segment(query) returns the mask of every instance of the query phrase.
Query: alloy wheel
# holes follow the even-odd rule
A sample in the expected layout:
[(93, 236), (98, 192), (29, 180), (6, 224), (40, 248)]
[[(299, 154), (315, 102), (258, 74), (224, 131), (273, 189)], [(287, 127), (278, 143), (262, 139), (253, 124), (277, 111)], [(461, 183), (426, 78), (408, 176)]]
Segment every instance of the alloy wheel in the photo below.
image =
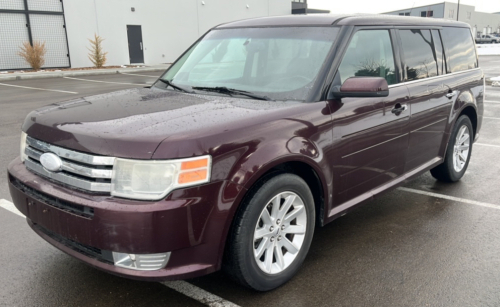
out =
[(283, 192), (274, 196), (267, 204), (262, 211), (254, 231), (253, 244), (253, 248), (254, 258), (260, 269), (265, 273), (273, 275), (283, 272), (295, 259), (299, 253), (304, 242), (307, 226), (307, 212), (303, 200), (296, 193), (290, 192)]
[(461, 172), (464, 167), (467, 161), (469, 155), (470, 145), (470, 135), (469, 128), (464, 124), (459, 130), (456, 137), (455, 144), (453, 150), (454, 150), (453, 155), (453, 164), (455, 172)]

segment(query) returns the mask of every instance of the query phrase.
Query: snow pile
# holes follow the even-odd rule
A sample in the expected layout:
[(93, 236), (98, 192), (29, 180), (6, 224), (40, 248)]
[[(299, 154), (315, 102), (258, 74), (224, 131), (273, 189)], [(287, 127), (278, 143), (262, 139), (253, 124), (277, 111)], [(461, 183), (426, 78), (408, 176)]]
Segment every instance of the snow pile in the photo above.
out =
[(478, 56), (479, 55), (500, 55), (500, 44), (480, 44), (482, 45), (477, 45)]

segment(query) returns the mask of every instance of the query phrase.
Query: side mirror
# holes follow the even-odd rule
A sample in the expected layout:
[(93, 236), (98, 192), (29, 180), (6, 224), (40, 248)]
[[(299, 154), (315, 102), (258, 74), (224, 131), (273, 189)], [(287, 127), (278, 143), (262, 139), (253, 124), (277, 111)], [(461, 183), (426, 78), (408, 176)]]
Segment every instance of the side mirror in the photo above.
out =
[(387, 97), (389, 94), (388, 83), (384, 78), (380, 77), (351, 77), (344, 81), (341, 87), (337, 86), (333, 87), (328, 96), (328, 99), (348, 97)]

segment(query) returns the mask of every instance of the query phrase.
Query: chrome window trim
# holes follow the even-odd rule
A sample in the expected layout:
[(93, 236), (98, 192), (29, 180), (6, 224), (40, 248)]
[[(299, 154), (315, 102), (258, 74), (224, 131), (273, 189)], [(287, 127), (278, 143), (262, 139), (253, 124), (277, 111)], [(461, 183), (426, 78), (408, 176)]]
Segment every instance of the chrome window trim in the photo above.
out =
[(100, 156), (95, 156), (88, 154), (83, 153), (65, 149), (60, 147), (49, 144), (35, 139), (27, 135), (27, 145), (32, 147), (43, 152), (51, 152), (57, 155), (62, 158), (79, 162), (92, 165), (105, 166), (113, 166), (116, 157)]
[(431, 80), (444, 77), (455, 75), (466, 73), (471, 71), (480, 70), (481, 68), (477, 67), (479, 68), (475, 68), (462, 71), (458, 72), (450, 73), (437, 76), (429, 77), (416, 80), (408, 81), (396, 84), (390, 85), (389, 84), (388, 88), (392, 88), (397, 87), (404, 85), (427, 81), (427, 80)]
[(84, 180), (62, 173), (58, 173), (50, 172), (46, 170), (40, 165), (34, 162), (28, 159), (23, 162), (27, 168), (40, 175), (57, 181), (70, 186), (89, 191), (96, 192), (111, 192), (111, 183), (105, 183), (88, 181)]

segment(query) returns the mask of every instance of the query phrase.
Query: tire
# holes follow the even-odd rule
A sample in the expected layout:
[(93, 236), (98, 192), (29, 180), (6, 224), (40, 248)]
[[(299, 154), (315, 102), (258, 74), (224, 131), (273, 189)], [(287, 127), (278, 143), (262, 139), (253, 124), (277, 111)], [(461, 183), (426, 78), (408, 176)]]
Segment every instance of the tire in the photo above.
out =
[[(468, 116), (462, 114), (458, 119), (452, 131), (448, 145), (447, 151), (445, 157), (444, 162), (438, 166), (430, 170), (431, 173), (434, 178), (440, 181), (447, 182), (456, 182), (462, 178), (466, 171), (469, 163), (472, 150), (473, 140), (473, 130), (471, 122)], [(468, 133), (468, 138), (465, 137)]]
[[(313, 237), (315, 218), (315, 208), (312, 193), (304, 180), (293, 174), (284, 173), (260, 181), (247, 199), (241, 205), (235, 217), (228, 239), (223, 266), (223, 270), (236, 281), (245, 286), (258, 291), (269, 291), (286, 283), (297, 273), (307, 254)], [(285, 207), (291, 202), (290, 209), (286, 211)], [(298, 213), (294, 219), (286, 219), (295, 216), (291, 213)], [(273, 211), (273, 208), (279, 208), (283, 211)], [(264, 251), (259, 258), (259, 251)], [(294, 243), (290, 247), (289, 242)], [(295, 247), (295, 252), (291, 247)]]

